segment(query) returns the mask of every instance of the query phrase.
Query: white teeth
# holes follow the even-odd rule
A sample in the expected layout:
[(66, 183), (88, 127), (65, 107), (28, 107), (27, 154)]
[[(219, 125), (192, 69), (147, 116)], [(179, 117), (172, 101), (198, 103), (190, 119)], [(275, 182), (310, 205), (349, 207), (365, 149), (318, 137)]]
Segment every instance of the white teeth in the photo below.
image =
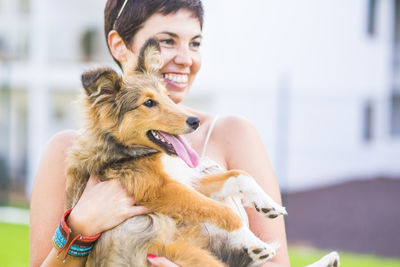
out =
[(159, 140), (170, 145), (172, 145), (169, 141), (162, 137), (158, 135), (156, 131), (152, 130), (151, 131), (151, 132), (155, 139)]
[(158, 140), (159, 138), (160, 140), (160, 138), (157, 133), (153, 130), (151, 130), (152, 135)]
[(188, 81), (188, 75), (186, 74), (179, 74), (165, 73), (163, 77), (173, 82), (178, 83), (187, 83)]

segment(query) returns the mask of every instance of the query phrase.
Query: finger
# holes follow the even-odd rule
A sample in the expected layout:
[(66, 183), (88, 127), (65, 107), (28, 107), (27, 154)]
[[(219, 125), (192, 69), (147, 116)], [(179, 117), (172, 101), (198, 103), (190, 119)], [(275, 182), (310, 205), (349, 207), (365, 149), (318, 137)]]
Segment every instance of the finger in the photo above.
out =
[(149, 209), (143, 206), (133, 206), (129, 209), (129, 213), (128, 215), (129, 217), (145, 214), (147, 214), (151, 212)]

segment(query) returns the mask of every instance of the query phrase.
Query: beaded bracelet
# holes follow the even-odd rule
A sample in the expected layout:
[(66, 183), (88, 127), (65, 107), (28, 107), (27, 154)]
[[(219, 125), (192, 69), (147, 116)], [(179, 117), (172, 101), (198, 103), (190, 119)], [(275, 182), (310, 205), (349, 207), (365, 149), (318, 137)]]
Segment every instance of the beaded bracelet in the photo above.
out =
[(67, 225), (66, 221), (72, 210), (73, 209), (68, 209), (64, 214), (57, 228), (53, 238), (53, 242), (56, 249), (58, 250), (57, 259), (66, 246), (68, 244), (69, 244), (66, 251), (64, 255), (63, 261), (64, 263), (68, 254), (75, 257), (83, 257), (87, 256), (93, 247), (96, 240), (100, 237), (100, 233), (94, 236), (87, 237), (79, 234), (73, 238), (71, 242), (69, 242), (70, 236), (72, 232), (71, 228)]

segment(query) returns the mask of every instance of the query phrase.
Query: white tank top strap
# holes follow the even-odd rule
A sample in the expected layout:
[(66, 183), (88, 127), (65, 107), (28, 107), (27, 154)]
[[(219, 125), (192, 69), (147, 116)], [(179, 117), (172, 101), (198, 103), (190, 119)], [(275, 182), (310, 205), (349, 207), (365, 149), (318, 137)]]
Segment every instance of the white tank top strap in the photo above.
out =
[(208, 130), (204, 144), (203, 149), (201, 154), (201, 158), (205, 157), (206, 150), (208, 143), (210, 137), (214, 128), (216, 122), (218, 118), (218, 115), (214, 117)]

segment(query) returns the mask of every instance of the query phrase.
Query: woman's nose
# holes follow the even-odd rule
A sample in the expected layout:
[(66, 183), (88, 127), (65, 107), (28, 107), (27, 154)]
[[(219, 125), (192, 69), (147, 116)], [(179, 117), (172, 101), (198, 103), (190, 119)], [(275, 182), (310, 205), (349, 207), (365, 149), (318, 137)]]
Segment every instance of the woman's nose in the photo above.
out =
[(189, 48), (186, 48), (182, 47), (178, 49), (177, 50), (174, 60), (176, 64), (185, 66), (186, 67), (190, 67), (192, 64), (192, 58), (190, 53)]

